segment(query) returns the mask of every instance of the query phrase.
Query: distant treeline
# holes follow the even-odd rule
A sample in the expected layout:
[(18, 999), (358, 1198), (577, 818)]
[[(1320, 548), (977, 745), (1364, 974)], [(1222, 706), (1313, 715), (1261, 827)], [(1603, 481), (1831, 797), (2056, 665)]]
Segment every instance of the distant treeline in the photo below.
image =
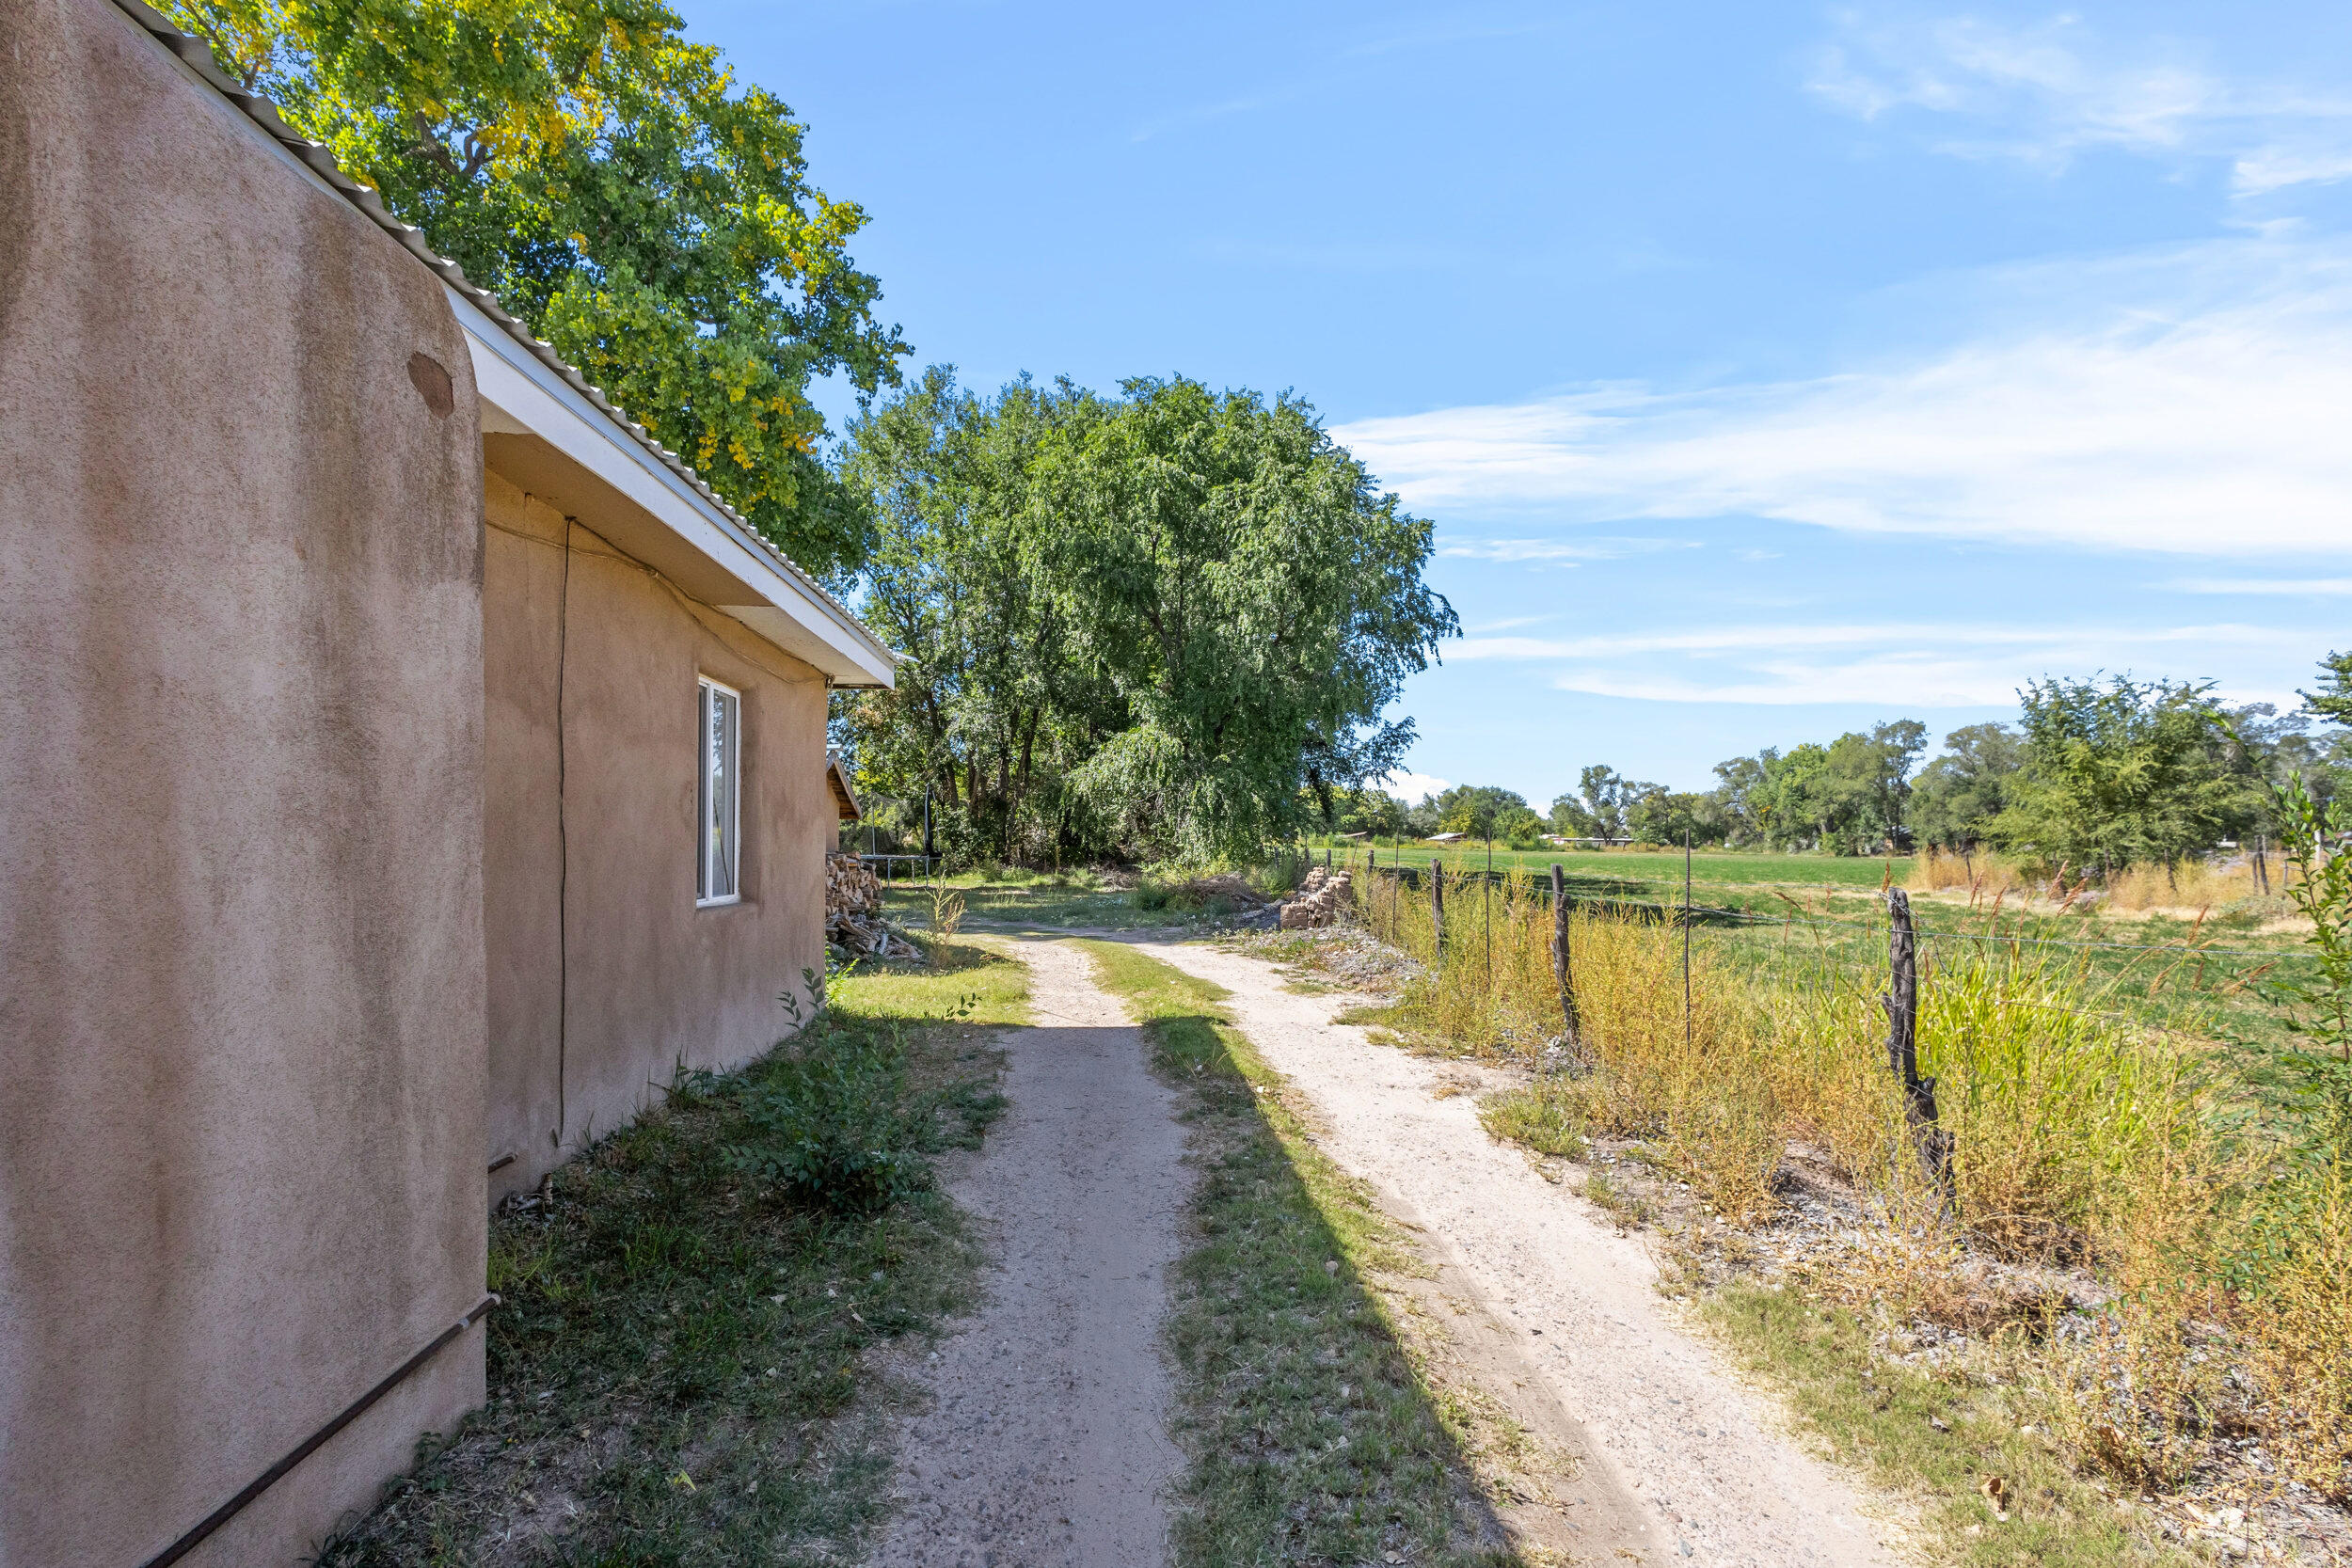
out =
[(1860, 854), (1985, 845), (2087, 870), (2181, 860), (2226, 841), (2273, 832), (2274, 786), (2296, 775), (2315, 798), (2333, 799), (2352, 779), (2352, 653), (2323, 660), (2319, 689), (2287, 714), (2267, 704), (2230, 708), (2211, 699), (2211, 683), (2051, 677), (2024, 689), (2020, 724), (1982, 723), (1952, 731), (1923, 768), (1927, 727), (1912, 719), (1716, 764), (1717, 786), (1705, 792), (1673, 791), (1595, 764), (1541, 813), (1517, 792), (1491, 786), (1459, 785), (1415, 806), (1373, 789), (1346, 793), (1328, 819), (1337, 831), (1426, 836), (1448, 831), (1532, 847), (1543, 835), (1705, 846)]

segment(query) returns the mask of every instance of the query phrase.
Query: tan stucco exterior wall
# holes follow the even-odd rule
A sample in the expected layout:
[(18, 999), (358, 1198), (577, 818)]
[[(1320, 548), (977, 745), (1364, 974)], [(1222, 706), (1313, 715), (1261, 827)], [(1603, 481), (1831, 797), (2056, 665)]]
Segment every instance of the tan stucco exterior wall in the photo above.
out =
[[(0, 1568), (135, 1566), (176, 1539), (469, 1310), (482, 1292), (485, 1241), (480, 442), (468, 353), (437, 278), (345, 202), (319, 186), (106, 0), (9, 0), (0, 7)], [(454, 1343), (184, 1561), (287, 1568), (481, 1396), (480, 1329)]]
[[(732, 1067), (768, 1049), (787, 1030), (778, 995), (822, 963), (823, 854), (835, 831), (825, 774), (823, 676), (707, 606), (492, 470), (485, 475), (485, 666), (487, 790), (484, 858), (489, 974), (489, 1158), (517, 1157), (492, 1178), (492, 1196), (520, 1189), (653, 1102), (678, 1067)], [(742, 902), (730, 907), (695, 908), (696, 678), (705, 674), (742, 691)]]

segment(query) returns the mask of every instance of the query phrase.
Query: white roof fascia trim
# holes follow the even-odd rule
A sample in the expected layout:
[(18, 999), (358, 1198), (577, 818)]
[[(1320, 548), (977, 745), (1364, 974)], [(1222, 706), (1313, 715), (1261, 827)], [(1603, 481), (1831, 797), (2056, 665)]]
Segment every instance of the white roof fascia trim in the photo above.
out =
[(897, 657), (860, 626), (775, 566), (765, 546), (745, 538), (739, 527), (648, 452), (455, 289), (444, 285), (450, 303), (469, 340), (479, 397), (512, 420), (539, 436), (644, 510), (727, 573), (752, 587), (766, 603), (756, 606), (717, 608), (767, 612), (737, 617), (773, 641), (777, 627), (760, 626), (777, 613), (836, 656), (840, 667), (823, 671), (840, 685), (892, 687)]

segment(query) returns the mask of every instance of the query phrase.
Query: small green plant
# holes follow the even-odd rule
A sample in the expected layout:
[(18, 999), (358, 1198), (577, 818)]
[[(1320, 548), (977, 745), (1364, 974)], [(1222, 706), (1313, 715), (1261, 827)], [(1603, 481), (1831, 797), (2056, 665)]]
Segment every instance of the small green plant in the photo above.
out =
[(1007, 868), (1002, 862), (990, 858), (976, 863), (975, 871), (980, 882), (991, 884), (1000, 883), (1006, 879), (1008, 873)]
[(1135, 907), (1141, 911), (1155, 911), (1168, 909), (1171, 898), (1171, 890), (1165, 884), (1155, 879), (1146, 879), (1138, 883), (1131, 895)]
[(1581, 1157), (1585, 1146), (1585, 1107), (1573, 1083), (1547, 1076), (1524, 1087), (1490, 1096), (1480, 1102), (1480, 1121), (1493, 1138), (1520, 1144), (1544, 1155), (1572, 1159)]
[(949, 889), (943, 879), (935, 880), (929, 888), (930, 911), (930, 930), (933, 935), (944, 938), (953, 937), (957, 932), (965, 914), (965, 902), (961, 894)]
[(800, 1200), (840, 1212), (871, 1212), (928, 1187), (931, 1176), (922, 1149), (923, 1129), (908, 1109), (902, 1048), (894, 1035), (876, 1031), (836, 1036), (807, 1044), (787, 1042), (757, 1086), (745, 1086), (747, 1123), (756, 1136), (727, 1149), (728, 1162), (739, 1171), (773, 1182)]

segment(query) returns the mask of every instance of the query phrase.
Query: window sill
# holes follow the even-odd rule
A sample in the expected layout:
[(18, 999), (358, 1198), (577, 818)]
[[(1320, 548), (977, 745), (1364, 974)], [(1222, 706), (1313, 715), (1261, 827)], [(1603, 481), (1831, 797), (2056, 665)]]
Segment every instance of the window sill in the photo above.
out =
[(756, 907), (755, 901), (739, 895), (719, 899), (697, 900), (695, 907), (697, 912), (722, 911), (730, 909)]

